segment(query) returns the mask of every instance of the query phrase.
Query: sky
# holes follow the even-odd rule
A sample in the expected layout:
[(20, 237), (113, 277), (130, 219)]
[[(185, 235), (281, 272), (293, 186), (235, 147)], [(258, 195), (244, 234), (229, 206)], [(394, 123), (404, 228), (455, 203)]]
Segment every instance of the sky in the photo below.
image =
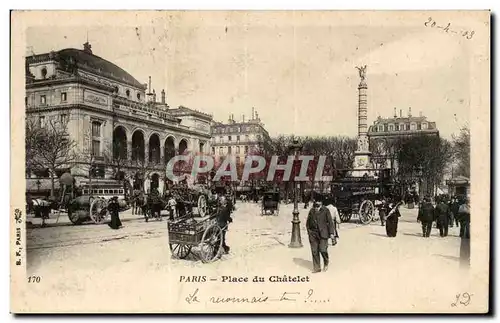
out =
[(470, 42), (459, 36), (455, 37), (424, 26), (425, 17), (404, 23), (377, 16), (358, 16), (353, 20), (327, 13), (315, 16), (305, 13), (283, 12), (246, 12), (190, 13), (181, 12), (157, 14), (151, 13), (151, 19), (143, 19), (141, 24), (113, 24), (110, 18), (105, 24), (86, 19), (84, 24), (28, 27), (26, 33), (26, 54), (42, 53), (65, 48), (82, 48), (87, 37), (92, 46), (93, 53), (120, 66), (142, 83), (147, 83), (149, 75), (157, 93), (165, 89), (170, 107), (182, 105), (213, 114), (215, 120), (226, 121), (232, 112), (236, 121), (250, 117), (252, 106), (256, 109), (270, 134), (321, 135), (340, 135), (355, 136), (357, 132), (357, 90), (359, 76), (355, 66), (367, 65), (368, 103), (368, 123), (372, 124), (378, 116), (391, 117), (395, 107), (406, 115), (410, 106), (414, 115), (423, 114), (431, 121), (435, 121), (442, 136), (448, 139), (469, 121), (471, 95), (470, 90)]

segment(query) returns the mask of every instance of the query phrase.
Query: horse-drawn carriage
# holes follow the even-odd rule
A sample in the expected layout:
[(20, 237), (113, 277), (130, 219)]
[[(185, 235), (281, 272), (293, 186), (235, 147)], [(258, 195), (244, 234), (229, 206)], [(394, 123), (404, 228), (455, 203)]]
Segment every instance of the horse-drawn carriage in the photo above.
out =
[(387, 170), (372, 170), (378, 176), (352, 177), (345, 177), (332, 181), (332, 194), (335, 200), (335, 204), (339, 212), (340, 218), (342, 222), (349, 222), (353, 216), (356, 216), (361, 224), (367, 224), (375, 220), (376, 210), (376, 202), (391, 194), (393, 183), (392, 183)]
[(261, 213), (261, 215), (266, 215), (270, 213), (272, 215), (279, 215), (280, 197), (280, 192), (277, 190), (272, 190), (264, 192), (262, 200)]
[(84, 185), (82, 188), (82, 195), (72, 199), (66, 203), (66, 208), (68, 217), (73, 224), (80, 224), (84, 222), (91, 221), (97, 224), (104, 223), (109, 217), (109, 213), (107, 207), (110, 198), (117, 196), (120, 208), (120, 212), (126, 210), (130, 207), (124, 196), (124, 189), (121, 184), (113, 183), (97, 183), (93, 185)]

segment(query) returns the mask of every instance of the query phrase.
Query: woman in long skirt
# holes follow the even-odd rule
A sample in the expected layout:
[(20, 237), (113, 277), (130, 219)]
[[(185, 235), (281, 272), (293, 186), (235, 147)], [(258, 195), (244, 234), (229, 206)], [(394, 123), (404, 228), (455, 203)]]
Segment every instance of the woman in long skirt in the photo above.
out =
[(390, 210), (391, 210), (387, 216), (386, 221), (386, 233), (388, 237), (396, 237), (397, 233), (398, 223), (400, 215), (401, 216), (398, 208), (400, 203), (396, 204), (392, 203), (390, 205)]
[(110, 228), (115, 229), (119, 229), (122, 225), (121, 221), (119, 217), (119, 208), (118, 197), (114, 197), (112, 198), (111, 198), (108, 205), (108, 209), (111, 215), (111, 221), (109, 224)]

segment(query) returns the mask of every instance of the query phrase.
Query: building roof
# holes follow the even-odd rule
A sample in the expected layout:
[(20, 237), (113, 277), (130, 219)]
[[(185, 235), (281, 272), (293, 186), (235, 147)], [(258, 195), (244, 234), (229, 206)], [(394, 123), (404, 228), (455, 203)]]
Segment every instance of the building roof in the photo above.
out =
[(127, 72), (118, 66), (100, 57), (83, 50), (72, 48), (67, 48), (57, 52), (57, 56), (61, 59), (67, 62), (71, 59), (74, 60), (79, 68), (108, 77), (115, 80), (126, 83), (139, 88), (144, 88), (145, 86)]

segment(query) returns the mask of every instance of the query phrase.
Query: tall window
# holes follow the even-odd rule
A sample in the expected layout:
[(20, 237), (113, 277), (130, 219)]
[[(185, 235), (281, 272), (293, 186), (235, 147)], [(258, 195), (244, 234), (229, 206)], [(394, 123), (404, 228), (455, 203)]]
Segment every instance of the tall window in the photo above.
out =
[(383, 132), (384, 130), (384, 126), (382, 125), (378, 125), (378, 132)]
[(40, 98), (40, 103), (41, 105), (45, 105), (47, 104), (46, 101), (46, 95), (41, 95)]
[(92, 136), (95, 137), (100, 137), (101, 123), (96, 121), (95, 121), (93, 122), (92, 123)]
[(411, 123), (410, 126), (410, 130), (417, 130), (417, 124), (415, 123)]
[(199, 152), (203, 152), (204, 150), (204, 143), (202, 142), (200, 143), (199, 144)]
[(388, 131), (394, 131), (394, 125), (393, 124), (389, 124), (388, 129)]
[(228, 137), (228, 141), (231, 141), (232, 140), (232, 136), (229, 135)]
[(215, 155), (215, 147), (212, 147), (212, 154)]
[(238, 141), (240, 141), (240, 137), (238, 134), (236, 137), (237, 142)]
[(45, 116), (40, 116), (39, 121), (39, 126), (40, 128), (44, 128), (45, 126)]
[(422, 123), (421, 125), (421, 129), (424, 130), (428, 128), (428, 127), (427, 123)]
[(236, 146), (236, 154), (240, 154), (240, 146)]
[(67, 93), (65, 92), (61, 92), (61, 102), (66, 102), (67, 100)]
[(69, 119), (68, 120), (68, 115), (66, 114), (61, 114), (60, 116), (60, 120), (61, 124), (66, 125), (64, 124), (68, 124), (67, 123)]
[(100, 156), (100, 141), (98, 140), (92, 140), (92, 155), (95, 156)]
[(230, 145), (228, 148), (228, 154), (231, 154), (232, 152), (232, 148)]
[(417, 130), (421, 130), (421, 125), (419, 122), (417, 125)]
[(100, 156), (100, 147), (101, 127), (101, 123), (97, 121), (93, 121), (92, 124), (92, 155), (95, 156)]

